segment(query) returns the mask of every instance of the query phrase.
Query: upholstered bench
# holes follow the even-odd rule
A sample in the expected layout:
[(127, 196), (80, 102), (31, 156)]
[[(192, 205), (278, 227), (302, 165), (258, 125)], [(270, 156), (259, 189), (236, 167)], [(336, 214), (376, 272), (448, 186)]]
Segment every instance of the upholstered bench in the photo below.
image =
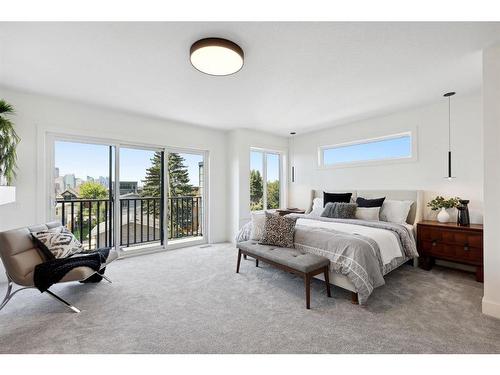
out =
[(329, 260), (325, 257), (320, 256), (308, 253), (301, 252), (297, 249), (258, 244), (257, 241), (250, 240), (237, 243), (238, 252), (238, 256), (236, 273), (239, 273), (241, 259), (242, 255), (247, 255), (256, 259), (257, 268), (259, 260), (285, 271), (293, 273), (304, 278), (306, 295), (306, 308), (310, 310), (310, 281), (313, 276), (323, 273), (326, 285), (327, 295), (331, 297), (329, 278)]

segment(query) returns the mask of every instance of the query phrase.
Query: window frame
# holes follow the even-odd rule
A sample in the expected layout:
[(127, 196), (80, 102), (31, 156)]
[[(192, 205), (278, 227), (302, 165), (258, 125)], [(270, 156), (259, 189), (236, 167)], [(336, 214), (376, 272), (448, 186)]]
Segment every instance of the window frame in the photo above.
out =
[[(250, 161), (251, 159), (252, 152), (257, 152), (262, 153), (263, 157), (262, 167), (263, 169), (262, 175), (263, 183), (263, 210), (251, 210), (250, 205), (250, 185), (248, 195), (249, 202), (248, 206), (250, 213), (254, 212), (257, 213), (267, 211), (274, 211), (283, 207), (283, 203), (285, 195), (284, 188), (285, 187), (283, 175), (284, 168), (283, 167), (284, 158), (283, 156), (283, 152), (275, 150), (266, 149), (257, 147), (251, 147), (249, 153)], [(274, 209), (267, 208), (267, 154), (273, 155), (277, 155), (279, 159), (279, 183), (280, 189), (279, 200), (279, 204), (278, 208), (272, 208)], [(251, 164), (249, 167), (249, 173), (247, 181), (250, 183)]]
[[(322, 145), (318, 147), (318, 165), (320, 169), (327, 169), (362, 166), (377, 165), (385, 165), (390, 163), (411, 162), (417, 160), (417, 133), (415, 129), (402, 132), (368, 138), (358, 139), (351, 141), (327, 145)], [(404, 136), (410, 136), (410, 156), (404, 157), (382, 157), (377, 159), (367, 160), (359, 160), (339, 163), (331, 164), (324, 164), (324, 153), (326, 150), (348, 146), (366, 144), (374, 142), (394, 139), (403, 137)]]

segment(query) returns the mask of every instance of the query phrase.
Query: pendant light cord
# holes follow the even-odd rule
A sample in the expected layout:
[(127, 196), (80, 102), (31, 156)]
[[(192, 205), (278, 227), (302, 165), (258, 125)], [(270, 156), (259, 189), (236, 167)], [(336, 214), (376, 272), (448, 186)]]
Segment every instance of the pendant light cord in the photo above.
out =
[(451, 96), (448, 96), (449, 104), (449, 126), (448, 128), (449, 132), (449, 144), (448, 151), (451, 151)]

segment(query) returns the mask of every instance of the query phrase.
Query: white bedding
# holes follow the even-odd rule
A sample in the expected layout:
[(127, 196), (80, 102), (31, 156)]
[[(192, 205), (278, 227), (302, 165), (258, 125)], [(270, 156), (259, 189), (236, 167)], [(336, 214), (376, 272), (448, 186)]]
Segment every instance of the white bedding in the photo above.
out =
[(395, 234), (391, 231), (384, 229), (368, 227), (360, 225), (342, 223), (332, 222), (326, 222), (299, 218), (297, 221), (297, 225), (337, 230), (345, 233), (358, 234), (373, 239), (378, 245), (380, 249), (382, 261), (384, 265), (389, 264), (394, 258), (398, 258), (403, 256), (399, 242)]

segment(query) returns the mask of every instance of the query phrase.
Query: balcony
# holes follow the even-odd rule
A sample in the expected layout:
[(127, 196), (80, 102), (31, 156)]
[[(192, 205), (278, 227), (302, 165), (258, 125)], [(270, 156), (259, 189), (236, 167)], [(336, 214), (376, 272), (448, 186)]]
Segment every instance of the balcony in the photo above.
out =
[[(101, 247), (113, 246), (114, 216), (114, 203), (108, 199), (56, 199), (56, 216), (68, 229), (72, 231), (86, 249), (93, 249)], [(126, 250), (157, 243), (164, 244), (163, 235), (163, 210), (161, 206), (161, 197), (141, 197), (139, 198), (119, 198), (119, 204), (120, 246)], [(202, 238), (203, 208), (201, 196), (177, 196), (166, 199), (167, 207), (167, 223), (168, 243)]]

